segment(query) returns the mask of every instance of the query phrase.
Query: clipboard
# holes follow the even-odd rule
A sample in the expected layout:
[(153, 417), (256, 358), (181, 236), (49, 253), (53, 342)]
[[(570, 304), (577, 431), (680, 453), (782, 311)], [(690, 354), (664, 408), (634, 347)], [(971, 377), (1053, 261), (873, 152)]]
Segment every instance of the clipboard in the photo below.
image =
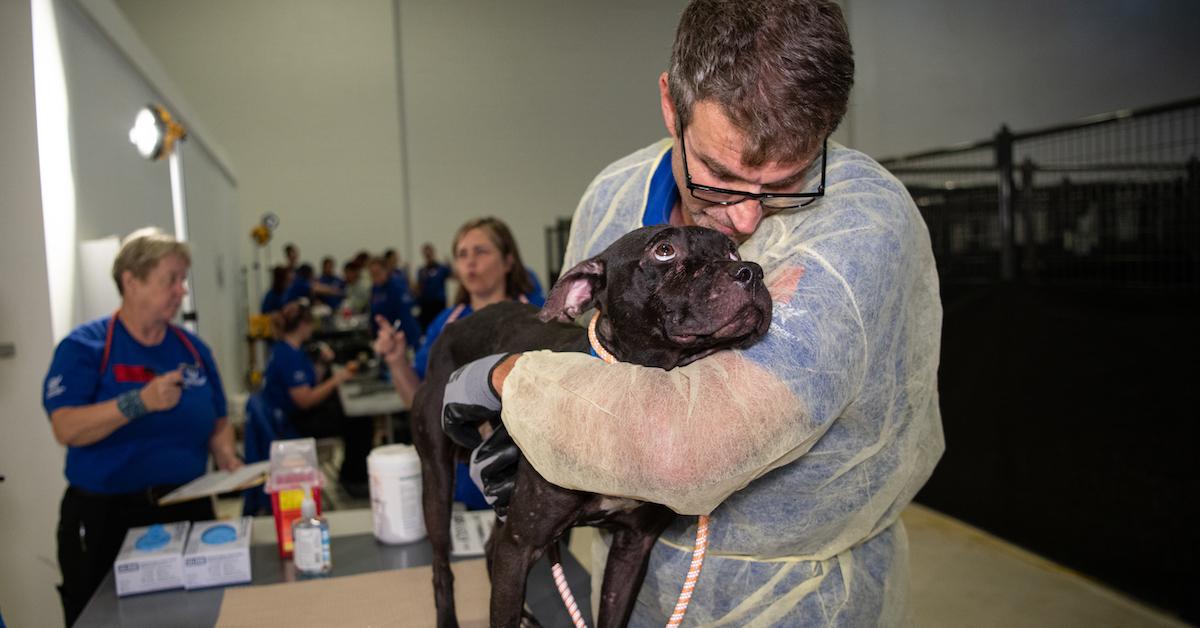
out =
[(159, 505), (168, 505), (245, 489), (264, 484), (270, 465), (268, 460), (245, 465), (234, 472), (217, 471), (206, 474), (166, 494), (157, 501)]

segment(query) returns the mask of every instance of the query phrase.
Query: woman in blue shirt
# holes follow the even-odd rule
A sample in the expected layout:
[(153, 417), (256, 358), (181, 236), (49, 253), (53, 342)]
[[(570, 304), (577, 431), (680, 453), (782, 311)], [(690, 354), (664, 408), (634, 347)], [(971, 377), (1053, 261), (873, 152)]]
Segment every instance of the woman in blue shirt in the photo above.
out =
[(373, 422), (367, 418), (347, 418), (336, 394), (337, 387), (352, 377), (357, 370), (357, 363), (351, 362), (319, 383), (314, 362), (304, 353), (303, 346), (310, 340), (315, 328), (308, 301), (303, 298), (287, 304), (273, 316), (273, 324), (278, 340), (272, 347), (265, 374), (263, 395), (271, 405), (282, 410), (300, 436), (319, 438), (339, 436), (343, 439), (344, 455), (338, 478), (345, 491), (358, 498), (367, 494), (367, 480), (366, 459), (372, 444), (374, 432)]
[[(515, 240), (505, 223), (493, 217), (470, 220), (460, 227), (453, 240), (454, 270), (460, 285), (453, 305), (442, 311), (431, 323), (415, 353), (415, 360), (410, 363), (407, 355), (408, 337), (404, 331), (396, 330), (384, 320), (377, 320), (378, 328), (375, 349), (388, 365), (394, 386), (406, 404), (410, 406), (427, 368), (429, 350), (445, 326), (491, 304), (508, 300), (530, 302), (526, 295), (533, 291)], [(487, 508), (487, 503), (466, 474), (466, 465), (459, 464), (455, 500), (466, 502), (471, 508)], [(532, 303), (539, 307), (544, 303), (540, 301)]]
[(205, 520), (215, 518), (209, 499), (162, 507), (156, 501), (171, 490), (204, 474), (211, 454), (222, 471), (242, 466), (235, 452), (233, 430), (227, 418), (225, 396), (211, 351), (196, 335), (171, 324), (182, 303), (190, 257), (187, 246), (154, 229), (142, 229), (125, 238), (111, 271), (122, 299), (116, 314), (78, 326), (57, 347), (44, 383), (43, 402), (56, 440), (67, 447), (65, 474), (69, 484), (62, 501), (57, 537), (58, 558), (64, 581), (60, 590), (67, 626), (73, 623), (113, 564), (128, 528), (182, 520)]
[(285, 266), (275, 266), (272, 270), (272, 282), (270, 288), (263, 298), (260, 307), (261, 314), (270, 314), (280, 309), (285, 302), (284, 298), (291, 280), (291, 271)]

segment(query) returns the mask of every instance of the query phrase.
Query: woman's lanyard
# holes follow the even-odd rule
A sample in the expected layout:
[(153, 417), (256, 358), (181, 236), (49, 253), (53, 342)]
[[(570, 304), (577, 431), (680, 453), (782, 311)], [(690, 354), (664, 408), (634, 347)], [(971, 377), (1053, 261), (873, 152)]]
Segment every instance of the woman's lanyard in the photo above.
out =
[[(115, 326), (118, 316), (118, 311), (113, 314), (107, 325), (103, 354), (99, 369), (100, 376), (106, 372), (110, 356), (114, 333)], [(198, 368), (204, 369), (204, 363), (199, 353), (193, 344), (187, 337), (182, 330), (168, 322), (168, 327), (180, 340), (192, 356)]]

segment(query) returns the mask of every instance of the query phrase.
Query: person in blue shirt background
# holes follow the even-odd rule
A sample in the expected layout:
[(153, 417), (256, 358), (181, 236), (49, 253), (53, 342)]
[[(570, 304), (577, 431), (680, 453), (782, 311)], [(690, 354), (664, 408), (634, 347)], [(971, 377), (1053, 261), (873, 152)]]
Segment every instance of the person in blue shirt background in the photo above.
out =
[(64, 580), (60, 592), (67, 626), (73, 623), (112, 566), (128, 528), (182, 520), (200, 521), (215, 518), (210, 499), (159, 507), (156, 499), (205, 473), (210, 453), (221, 470), (233, 470), (243, 465), (235, 452), (233, 429), (227, 418), (225, 394), (211, 351), (197, 336), (172, 324), (187, 290), (185, 283), (191, 257), (186, 245), (150, 227), (133, 233), (125, 239), (114, 262), (112, 274), (122, 299), (116, 314), (88, 322), (73, 330), (56, 348), (44, 383), (43, 402), (55, 439), (67, 447), (65, 471), (68, 486), (62, 500), (57, 534), (59, 563)]
[(436, 258), (436, 253), (432, 244), (427, 243), (422, 246), (422, 255), (425, 261), (424, 265), (417, 271), (415, 289), (419, 310), (418, 321), (423, 331), (427, 329), (434, 319), (446, 306), (446, 281), (450, 275), (450, 266), (440, 263)]
[(283, 305), (301, 299), (311, 299), (331, 296), (342, 297), (341, 289), (332, 287), (314, 280), (314, 268), (309, 264), (303, 263), (294, 272), (294, 277), (283, 298)]
[[(410, 363), (407, 356), (408, 339), (418, 337), (408, 335), (407, 330), (397, 331), (380, 319), (374, 348), (389, 367), (393, 384), (403, 400), (410, 406), (428, 365), (429, 350), (445, 326), (493, 303), (510, 300), (531, 303), (527, 295), (533, 293), (528, 271), (522, 263), (516, 242), (506, 224), (492, 216), (469, 221), (460, 227), (453, 240), (454, 272), (460, 284), (453, 306), (445, 309), (437, 316), (427, 330), (423, 341), (418, 340), (414, 361)], [(474, 509), (488, 508), (487, 502), (466, 474), (467, 465), (459, 463), (457, 473), (455, 499)], [(532, 303), (539, 308), (545, 303), (542, 299)]]
[[(367, 496), (367, 478), (366, 459), (372, 444), (374, 432), (373, 422), (366, 418), (347, 418), (336, 393), (337, 386), (354, 376), (358, 364), (352, 361), (320, 383), (314, 363), (304, 352), (303, 347), (313, 334), (314, 325), (308, 301), (302, 299), (287, 304), (273, 316), (273, 327), (279, 340), (272, 347), (265, 374), (263, 394), (270, 405), (283, 411), (300, 436), (318, 438), (339, 436), (343, 439), (344, 455), (338, 478), (345, 490), (354, 497)], [(331, 360), (333, 355), (325, 355), (325, 361)]]
[(269, 289), (263, 298), (260, 307), (261, 314), (269, 314), (278, 310), (285, 304), (284, 298), (291, 281), (291, 271), (285, 266), (280, 265), (272, 268), (272, 281)]
[(323, 294), (319, 296), (320, 300), (332, 309), (336, 310), (344, 298), (346, 282), (336, 274), (335, 259), (332, 257), (327, 256), (322, 259), (322, 270), (321, 274), (317, 279), (318, 283), (333, 291), (327, 294)]
[(372, 258), (368, 263), (368, 269), (372, 284), (370, 307), (372, 334), (380, 316), (387, 321), (388, 326), (394, 326), (397, 321), (408, 338), (420, 338), (421, 329), (412, 313), (413, 301), (408, 292), (407, 282), (402, 276), (390, 272), (384, 258)]
[(408, 289), (408, 283), (407, 266), (400, 259), (395, 248), (387, 248), (383, 254), (383, 259), (385, 263), (385, 267), (390, 274), (399, 277), (403, 280), (406, 290)]

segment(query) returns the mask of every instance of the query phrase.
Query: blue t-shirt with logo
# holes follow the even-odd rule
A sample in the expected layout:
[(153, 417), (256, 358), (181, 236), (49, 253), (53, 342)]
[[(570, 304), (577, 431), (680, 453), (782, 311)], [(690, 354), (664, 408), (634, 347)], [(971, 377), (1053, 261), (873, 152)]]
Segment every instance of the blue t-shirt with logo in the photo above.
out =
[(413, 303), (407, 289), (407, 283), (397, 276), (392, 276), (381, 285), (372, 285), (370, 309), (370, 317), (371, 335), (374, 336), (376, 331), (375, 316), (380, 314), (393, 325), (398, 319), (409, 343), (415, 345), (421, 336), (420, 327), (412, 313)]
[(68, 447), (65, 474), (69, 484), (87, 491), (104, 494), (132, 493), (157, 485), (186, 483), (203, 474), (207, 465), (210, 439), (217, 420), (227, 416), (226, 397), (210, 350), (197, 336), (172, 325), (159, 344), (146, 347), (133, 338), (119, 320), (115, 320), (107, 362), (101, 371), (110, 316), (87, 323), (73, 330), (56, 348), (43, 388), (43, 404), (48, 416), (62, 408), (85, 406), (110, 400), (127, 391), (140, 389), (155, 377), (184, 366), (183, 388), (178, 405), (168, 410), (150, 413), (123, 426), (96, 443), (79, 447)]
[[(322, 284), (334, 288), (344, 293), (346, 283), (342, 278), (335, 275), (322, 275), (316, 280)], [(321, 295), (320, 300), (332, 309), (336, 310), (343, 300), (344, 296), (332, 295)]]
[(442, 264), (435, 264), (421, 267), (416, 274), (420, 289), (420, 299), (424, 302), (446, 302), (446, 282), (450, 273), (449, 267)]
[(302, 386), (315, 386), (317, 382), (316, 372), (312, 363), (302, 350), (291, 345), (284, 340), (273, 344), (265, 374), (264, 395), (271, 405), (282, 410), (290, 416), (298, 410), (289, 392), (291, 388)]

